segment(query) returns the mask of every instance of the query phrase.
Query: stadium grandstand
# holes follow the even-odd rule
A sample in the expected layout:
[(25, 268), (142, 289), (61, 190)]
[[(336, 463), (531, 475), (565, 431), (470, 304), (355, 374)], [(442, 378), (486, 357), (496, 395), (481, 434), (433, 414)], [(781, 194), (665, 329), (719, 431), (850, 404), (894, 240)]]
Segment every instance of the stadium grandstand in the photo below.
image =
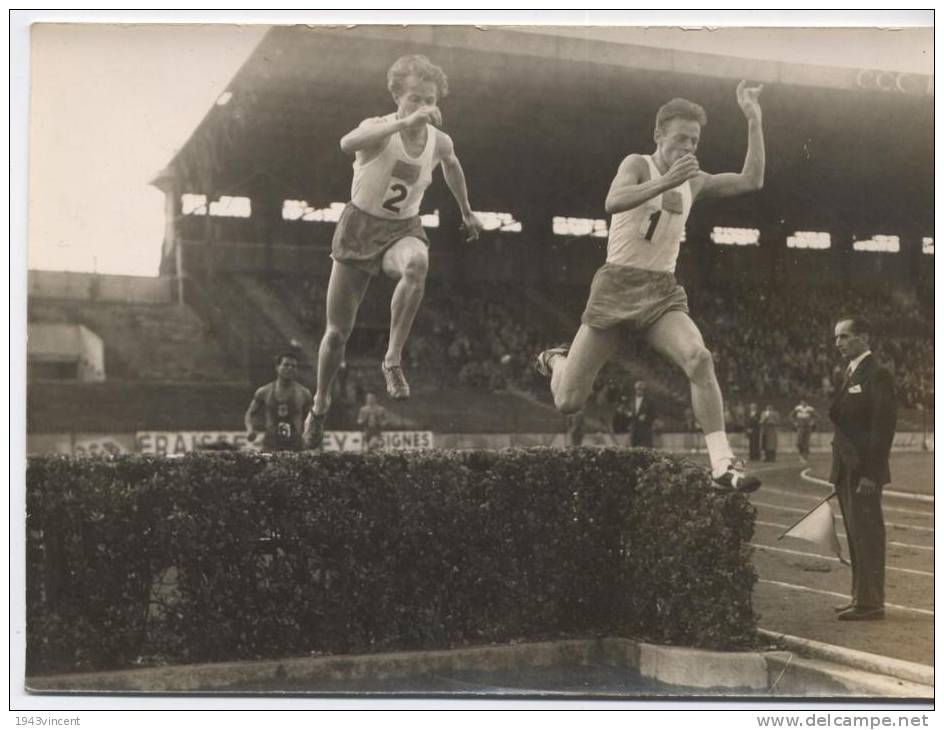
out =
[[(445, 130), (454, 138), (485, 233), (476, 244), (464, 241), (458, 211), (445, 185), (431, 185), (421, 211), (431, 243), (430, 280), (404, 359), (414, 393), (408, 402), (383, 401), (394, 429), (435, 434), (437, 446), (556, 442), (566, 427), (532, 365), (535, 352), (573, 337), (594, 271), (604, 261), (607, 222), (603, 204), (615, 167), (628, 151), (649, 149), (654, 111), (672, 95), (695, 99), (709, 112), (701, 165), (710, 172), (739, 168), (744, 156), (743, 118), (733, 99), (740, 78), (762, 83), (768, 181), (760, 193), (698, 205), (689, 219), (677, 274), (716, 363), (735, 433), (746, 403), (774, 404), (785, 414), (803, 397), (824, 414), (841, 365), (830, 335), (838, 311), (862, 312), (876, 323), (879, 355), (894, 369), (900, 402), (899, 432), (922, 433), (932, 427), (933, 389), (933, 88), (929, 77), (732, 58), (503, 29), (276, 27), (269, 31), (185, 143), (151, 183), (165, 193), (166, 224), (158, 279), (29, 272), (28, 450), (65, 452), (149, 450), (195, 433), (236, 434), (254, 389), (273, 378), (272, 357), (291, 344), (301, 355), (300, 380), (312, 387), (318, 344), (323, 330), (331, 235), (350, 187), (350, 165), (337, 140), (361, 120), (391, 106), (383, 79), (392, 60), (405, 53), (425, 53), (448, 72), (451, 92), (442, 104)], [(645, 380), (661, 404), (663, 435), (685, 431), (688, 382), (640, 343), (627, 338), (619, 357), (601, 375), (588, 417), (588, 430), (611, 434), (614, 408), (636, 380)], [(353, 431), (366, 392), (384, 392), (379, 364), (386, 343), (392, 282), (374, 280), (359, 316), (328, 423), (329, 430)]]

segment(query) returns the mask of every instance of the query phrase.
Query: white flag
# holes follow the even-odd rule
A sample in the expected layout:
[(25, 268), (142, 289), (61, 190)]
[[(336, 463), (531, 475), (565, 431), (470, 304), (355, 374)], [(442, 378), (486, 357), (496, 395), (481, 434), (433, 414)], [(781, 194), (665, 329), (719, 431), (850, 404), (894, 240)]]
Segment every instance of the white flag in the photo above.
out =
[(791, 537), (800, 539), (815, 543), (835, 554), (843, 564), (850, 564), (843, 556), (838, 536), (835, 529), (834, 516), (828, 500), (835, 495), (830, 495), (778, 538)]

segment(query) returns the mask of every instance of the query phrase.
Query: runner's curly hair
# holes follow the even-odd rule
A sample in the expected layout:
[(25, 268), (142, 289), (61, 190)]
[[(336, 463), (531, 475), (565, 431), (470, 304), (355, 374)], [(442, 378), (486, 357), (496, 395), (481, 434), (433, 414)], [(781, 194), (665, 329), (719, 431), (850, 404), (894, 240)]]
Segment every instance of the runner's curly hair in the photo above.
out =
[(448, 95), (448, 83), (446, 75), (440, 67), (434, 64), (425, 55), (407, 55), (399, 58), (390, 68), (387, 74), (388, 84), (388, 89), (396, 98), (403, 92), (405, 80), (410, 76), (414, 76), (422, 81), (432, 82), (436, 85), (438, 97), (442, 99)]

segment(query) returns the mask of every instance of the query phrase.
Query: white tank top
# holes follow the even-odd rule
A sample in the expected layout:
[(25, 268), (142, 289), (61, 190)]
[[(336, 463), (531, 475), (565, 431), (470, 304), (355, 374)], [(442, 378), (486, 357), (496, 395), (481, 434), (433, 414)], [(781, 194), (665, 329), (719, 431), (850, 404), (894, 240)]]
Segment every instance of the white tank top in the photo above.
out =
[[(608, 241), (607, 263), (655, 271), (674, 272), (679, 252), (681, 236), (692, 206), (692, 193), (689, 181), (656, 196), (632, 209), (612, 215)], [(645, 159), (649, 167), (650, 179), (657, 180), (662, 177), (650, 156), (646, 154)]]
[[(432, 125), (428, 125), (426, 146), (417, 158), (410, 156), (404, 148), (400, 133), (390, 135), (380, 153), (364, 165), (355, 158), (351, 198), (354, 205), (362, 211), (378, 217), (390, 219), (406, 219), (417, 215), (424, 192), (432, 180), (434, 154), (438, 132)], [(393, 121), (396, 117), (395, 113), (382, 117), (383, 121)]]

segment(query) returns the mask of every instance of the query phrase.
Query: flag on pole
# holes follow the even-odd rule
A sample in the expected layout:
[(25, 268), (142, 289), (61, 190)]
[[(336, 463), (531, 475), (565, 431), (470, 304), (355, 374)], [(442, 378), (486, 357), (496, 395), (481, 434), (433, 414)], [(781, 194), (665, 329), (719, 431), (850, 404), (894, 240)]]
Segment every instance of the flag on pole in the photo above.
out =
[(778, 538), (791, 537), (815, 543), (834, 554), (844, 564), (849, 564), (842, 554), (841, 545), (835, 528), (834, 517), (829, 501), (837, 493), (833, 491)]

